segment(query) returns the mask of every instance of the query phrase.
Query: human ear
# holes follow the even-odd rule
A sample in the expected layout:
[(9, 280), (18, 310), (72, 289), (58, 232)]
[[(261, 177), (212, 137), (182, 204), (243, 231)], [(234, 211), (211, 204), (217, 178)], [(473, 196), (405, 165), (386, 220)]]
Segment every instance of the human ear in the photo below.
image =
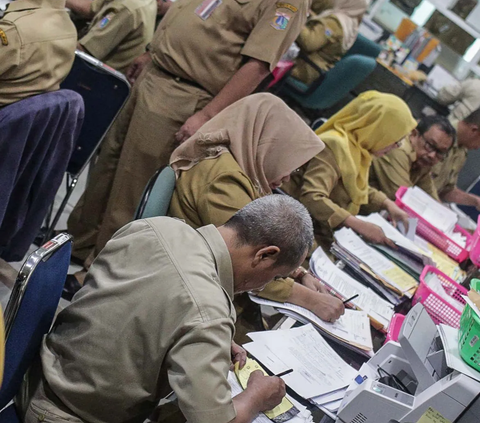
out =
[(276, 246), (266, 246), (268, 247), (263, 247), (256, 252), (255, 255), (253, 262), (253, 267), (255, 267), (260, 264), (262, 264), (268, 261), (272, 262), (271, 264), (277, 260), (281, 249)]

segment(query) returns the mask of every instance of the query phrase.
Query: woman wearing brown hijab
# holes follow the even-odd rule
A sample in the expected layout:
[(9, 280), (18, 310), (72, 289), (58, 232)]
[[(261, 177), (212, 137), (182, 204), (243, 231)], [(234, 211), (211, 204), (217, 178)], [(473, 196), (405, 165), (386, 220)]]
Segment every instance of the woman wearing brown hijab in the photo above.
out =
[[(238, 210), (255, 199), (268, 194), (290, 178), (290, 174), (324, 149), (324, 144), (314, 132), (281, 100), (270, 94), (254, 94), (239, 101), (226, 109), (206, 124), (188, 140), (173, 152), (170, 162), (177, 174), (177, 183), (170, 206), (169, 214), (184, 220), (193, 227), (199, 227), (207, 224), (222, 225)], [(271, 282), (261, 294), (270, 299), (283, 302), (287, 301), (306, 307), (325, 320), (336, 320), (343, 312), (343, 304), (331, 296), (321, 293), (321, 287), (312, 276), (301, 274), (297, 284), (291, 279), (284, 279)]]

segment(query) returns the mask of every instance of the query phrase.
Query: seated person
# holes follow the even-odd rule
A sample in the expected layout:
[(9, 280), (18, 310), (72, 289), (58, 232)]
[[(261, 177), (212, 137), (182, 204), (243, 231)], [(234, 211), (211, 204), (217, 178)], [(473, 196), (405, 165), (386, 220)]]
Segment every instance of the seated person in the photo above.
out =
[(437, 116), (429, 116), (421, 119), (416, 127), (402, 142), (400, 147), (381, 157), (374, 159), (370, 171), (370, 185), (383, 192), (390, 200), (395, 200), (395, 195), (399, 187), (403, 186), (407, 187), (418, 186), (428, 194), (438, 200), (438, 195), (432, 180), (431, 171), (434, 166), (446, 157), (455, 139), (455, 130), (446, 118)]
[(437, 98), (438, 102), (445, 105), (454, 105), (453, 109), (450, 115), (450, 117), (457, 120), (461, 120), (466, 118), (477, 109), (480, 107), (480, 79), (474, 78), (470, 78), (463, 81), (443, 87), (439, 92)]
[(74, 59), (77, 35), (76, 30), (65, 9), (65, 0), (17, 0), (10, 3), (0, 21), (0, 107), (7, 105), (31, 96), (58, 90), (60, 84), (70, 71)]
[[(289, 178), (290, 173), (302, 165), (323, 149), (324, 145), (303, 120), (280, 99), (270, 94), (263, 93), (252, 95), (234, 103), (202, 126), (200, 130), (174, 151), (170, 161), (178, 176), (169, 211), (170, 216), (181, 218), (195, 228), (208, 224), (222, 225), (238, 210), (255, 199), (269, 194)], [(325, 320), (335, 320), (344, 312), (343, 303), (330, 295), (314, 292), (289, 278), (271, 282), (260, 294), (272, 300), (298, 304), (312, 311)], [(300, 272), (297, 279), (316, 291), (322, 291), (319, 283), (310, 275)]]
[(431, 173), (435, 187), (441, 200), (445, 202), (451, 202), (463, 205), (472, 206), (480, 211), (480, 197), (473, 194), (469, 194), (457, 187), (457, 182), (459, 174), (465, 163), (467, 158), (467, 154), (469, 150), (475, 150), (480, 148), (480, 109), (478, 109), (464, 119), (459, 121), (453, 119), (452, 124), (456, 129), (456, 142), (443, 161), (434, 166)]
[(232, 354), (244, 364), (246, 352), (233, 343), (235, 313), (232, 302), (234, 294), (260, 288), (275, 277), (286, 276), (304, 260), (313, 242), (312, 222), (305, 208), (295, 200), (284, 196), (269, 196), (250, 203), (219, 228), (209, 225), (196, 230), (179, 220), (166, 217), (159, 217), (135, 221), (121, 228), (107, 244), (90, 268), (85, 285), (70, 305), (60, 312), (52, 329), (43, 342), (39, 362), (33, 365), (17, 399), (17, 407), (24, 423), (37, 423), (41, 421), (113, 423), (122, 422), (143, 422), (151, 413), (160, 400), (173, 389), (178, 398), (180, 408), (189, 423), (249, 423), (260, 412), (277, 406), (286, 393), (282, 379), (252, 372), (246, 391), (232, 399), (227, 376)]
[(67, 0), (66, 5), (75, 13), (84, 18), (92, 19), (85, 33), (78, 42), (78, 48), (84, 51), (118, 71), (125, 73), (135, 58), (144, 53), (154, 34), (157, 9), (157, 0)]
[(156, 0), (157, 2), (157, 12), (155, 28), (157, 28), (166, 13), (169, 9), (172, 2), (171, 0)]
[(343, 226), (351, 228), (370, 242), (393, 246), (392, 242), (387, 238), (380, 227), (363, 221), (355, 217), (359, 212), (362, 205), (369, 204), (374, 212), (383, 209), (388, 211), (393, 221), (408, 222), (408, 216), (382, 193), (370, 187), (368, 183), (368, 173), (373, 156), (380, 156), (395, 148), (398, 142), (414, 128), (416, 124), (407, 105), (397, 96), (367, 90), (334, 115), (315, 132), (326, 144), (325, 150), (315, 156), (291, 176), (290, 181), (282, 186), (283, 190), (304, 204), (312, 215), (316, 241), (327, 253), (330, 249), (333, 239), (333, 232)]
[[(368, 6), (368, 0), (333, 0), (333, 8), (325, 11), (309, 19), (296, 40), (301, 52), (305, 55), (321, 69), (325, 71), (331, 68), (341, 59), (354, 43), (357, 37), (359, 24)], [(298, 56), (291, 75), (295, 78), (309, 85), (320, 77), (319, 72)]]

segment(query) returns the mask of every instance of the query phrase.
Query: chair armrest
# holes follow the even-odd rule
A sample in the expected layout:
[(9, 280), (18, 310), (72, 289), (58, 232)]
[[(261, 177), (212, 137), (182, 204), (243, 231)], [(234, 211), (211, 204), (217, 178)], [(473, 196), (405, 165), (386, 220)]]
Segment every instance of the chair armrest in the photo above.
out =
[(302, 91), (297, 88), (293, 86), (289, 87), (294, 90), (303, 95), (307, 96), (314, 92), (322, 83), (325, 77), (326, 72), (313, 62), (304, 52), (300, 52), (298, 57), (315, 70), (319, 75), (319, 76), (315, 81), (311, 83), (305, 91)]

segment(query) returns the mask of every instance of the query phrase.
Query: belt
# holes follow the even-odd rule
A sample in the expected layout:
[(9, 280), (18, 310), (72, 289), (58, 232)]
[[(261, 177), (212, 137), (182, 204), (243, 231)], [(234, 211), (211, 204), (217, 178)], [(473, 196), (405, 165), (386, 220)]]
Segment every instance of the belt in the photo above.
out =
[(157, 65), (157, 68), (163, 73), (167, 75), (179, 83), (184, 83), (191, 86), (208, 92), (204, 87), (197, 83), (193, 81), (188, 80), (178, 76), (162, 68)]

